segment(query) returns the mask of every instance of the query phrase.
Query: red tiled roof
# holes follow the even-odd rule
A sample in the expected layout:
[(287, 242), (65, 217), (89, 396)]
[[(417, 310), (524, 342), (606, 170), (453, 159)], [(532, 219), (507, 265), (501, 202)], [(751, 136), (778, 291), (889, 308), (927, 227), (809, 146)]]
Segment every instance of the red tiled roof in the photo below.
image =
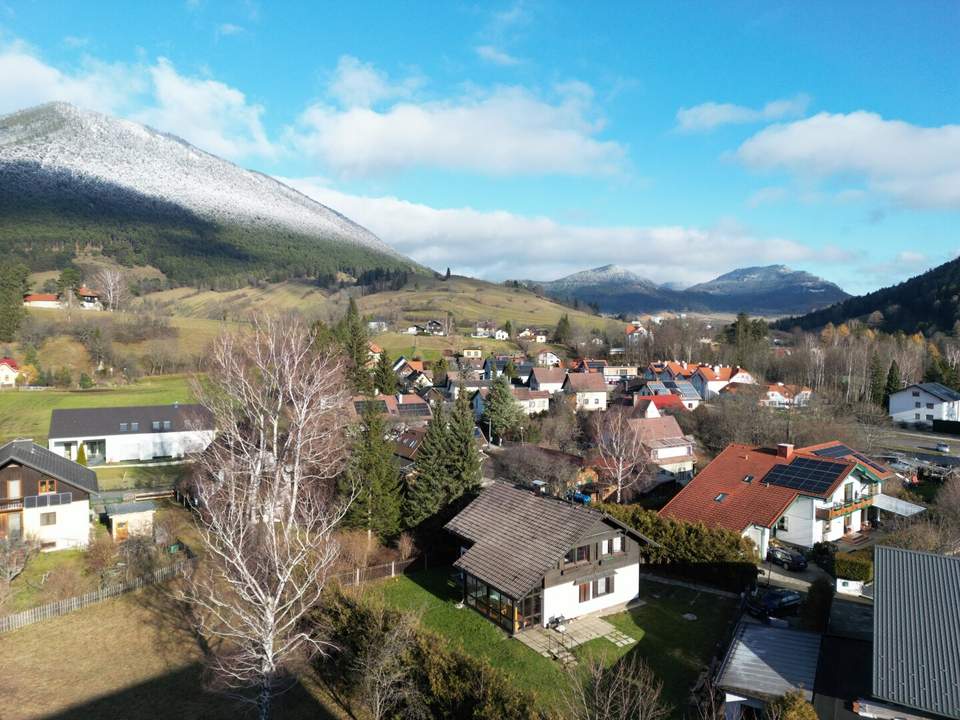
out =
[(383, 351), (381, 347), (372, 341), (368, 343), (368, 348), (371, 353), (376, 354), (382, 353)]
[(85, 286), (81, 286), (77, 291), (78, 296), (92, 296), (99, 297), (100, 293)]
[(548, 368), (536, 367), (532, 370), (532, 374), (540, 384), (558, 383), (562, 383), (567, 374), (565, 370), (561, 368)]
[(668, 409), (673, 408), (686, 410), (681, 397), (673, 394), (663, 394), (659, 395), (642, 395), (634, 396), (634, 403), (641, 401), (649, 401), (659, 409)]
[(0, 365), (5, 365), (15, 371), (19, 370), (18, 364), (12, 358), (8, 357), (2, 357), (0, 360)]
[(59, 296), (56, 294), (28, 294), (24, 296), (24, 302), (55, 302), (59, 300)]

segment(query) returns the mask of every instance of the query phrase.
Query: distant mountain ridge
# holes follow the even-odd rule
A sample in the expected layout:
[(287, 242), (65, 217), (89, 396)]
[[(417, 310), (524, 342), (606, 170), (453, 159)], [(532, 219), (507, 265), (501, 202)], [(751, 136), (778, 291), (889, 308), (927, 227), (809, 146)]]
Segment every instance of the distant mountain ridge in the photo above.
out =
[(155, 265), (172, 278), (182, 281), (242, 273), (275, 279), (351, 270), (414, 268), (418, 267), (355, 222), (266, 175), (244, 169), (198, 149), (179, 138), (132, 122), (56, 102), (0, 117), (0, 252), (25, 260), (34, 270), (62, 267), (79, 246), (90, 247), (122, 262)]
[(622, 313), (668, 311), (717, 312), (735, 312), (744, 311), (755, 314), (796, 314), (827, 306), (851, 297), (836, 285), (803, 271), (796, 271), (782, 265), (741, 268), (724, 274), (710, 281), (683, 289), (667, 284), (659, 285), (624, 268), (613, 265), (606, 265), (595, 269), (583, 271), (552, 281), (533, 283), (542, 287), (546, 295), (566, 301), (573, 300), (598, 307), (603, 312)]
[(931, 334), (937, 331), (952, 334), (956, 324), (960, 319), (960, 257), (900, 283), (862, 296), (852, 297), (823, 309), (779, 321), (778, 326), (786, 331), (795, 327), (807, 330), (816, 330), (830, 323), (836, 325), (856, 319), (888, 332), (902, 331), (909, 334), (920, 332)]

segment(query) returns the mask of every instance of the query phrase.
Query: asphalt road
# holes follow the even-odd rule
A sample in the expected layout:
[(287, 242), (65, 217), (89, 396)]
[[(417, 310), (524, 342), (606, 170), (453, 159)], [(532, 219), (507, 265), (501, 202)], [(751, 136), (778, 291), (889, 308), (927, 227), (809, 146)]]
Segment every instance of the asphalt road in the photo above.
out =
[[(947, 465), (960, 465), (960, 437), (936, 434), (929, 432), (916, 431), (897, 429), (892, 429), (887, 431), (879, 444), (885, 448), (895, 452), (901, 452), (917, 459)], [(940, 453), (935, 449), (938, 442), (943, 442), (950, 446), (951, 453)]]

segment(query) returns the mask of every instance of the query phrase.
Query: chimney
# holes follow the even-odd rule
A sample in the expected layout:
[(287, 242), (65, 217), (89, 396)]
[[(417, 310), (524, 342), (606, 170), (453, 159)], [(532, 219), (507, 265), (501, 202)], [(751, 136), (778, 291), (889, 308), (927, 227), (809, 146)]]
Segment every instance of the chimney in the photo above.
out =
[(794, 445), (789, 443), (780, 443), (777, 447), (777, 456), (787, 459), (792, 459), (794, 452)]
[(712, 368), (714, 374), (719, 374), (721, 366), (719, 365), (714, 365)]
[(396, 396), (398, 405), (399, 404), (403, 404), (403, 394), (398, 392)]

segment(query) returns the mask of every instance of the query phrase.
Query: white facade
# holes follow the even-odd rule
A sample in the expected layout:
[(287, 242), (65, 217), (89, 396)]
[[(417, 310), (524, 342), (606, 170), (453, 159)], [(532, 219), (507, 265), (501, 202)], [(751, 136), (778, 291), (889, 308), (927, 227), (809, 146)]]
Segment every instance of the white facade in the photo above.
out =
[(580, 586), (573, 581), (550, 587), (544, 589), (542, 599), (542, 617), (545, 625), (553, 618), (562, 617), (570, 619), (625, 604), (639, 596), (639, 564), (633, 564), (615, 570), (613, 593), (593, 598), (592, 587), (589, 600), (580, 603)]
[(927, 425), (932, 425), (933, 420), (960, 421), (960, 400), (952, 401), (946, 401), (936, 396), (919, 386), (914, 385), (892, 394), (889, 401), (889, 414), (893, 421), (911, 424), (920, 423)]
[(632, 379), (638, 376), (638, 366), (605, 366), (602, 371), (605, 381), (609, 384), (615, 384), (620, 381)]
[(80, 442), (86, 443), (85, 451), (88, 462), (96, 460), (109, 463), (128, 461), (145, 461), (157, 458), (181, 458), (190, 453), (202, 452), (212, 442), (214, 434), (212, 430), (191, 430), (185, 431), (147, 433), (130, 433), (119, 435), (84, 436), (61, 438), (49, 438), (47, 448), (68, 459), (75, 460)]
[(505, 330), (499, 329), (494, 332), (494, 339), (501, 341), (509, 340), (509, 333)]
[(15, 387), (17, 378), (19, 375), (19, 371), (6, 364), (0, 364), (0, 387)]
[(28, 307), (52, 309), (61, 309), (63, 306), (60, 300), (24, 300), (24, 306)]
[(47, 550), (58, 550), (72, 548), (82, 548), (88, 546), (90, 531), (90, 507), (88, 499), (74, 501), (68, 504), (22, 509), (22, 529), (25, 537), (36, 539)]
[(128, 537), (151, 537), (153, 533), (154, 510), (150, 509), (139, 512), (124, 513), (110, 516), (111, 536), (116, 540), (122, 540)]
[(843, 538), (845, 534), (859, 532), (868, 512), (866, 507), (854, 509), (850, 512), (831, 519), (818, 519), (818, 514), (824, 517), (831, 508), (873, 497), (870, 493), (872, 486), (864, 482), (854, 473), (849, 474), (828, 500), (801, 495), (796, 498), (783, 514), (774, 531), (774, 536), (782, 541), (804, 547), (812, 547), (815, 543), (825, 541), (836, 541)]
[(584, 391), (582, 392), (576, 392), (576, 410), (595, 411), (600, 410), (602, 411), (607, 409), (607, 395), (606, 391)]
[(555, 366), (561, 364), (561, 360), (553, 351), (541, 351), (537, 357), (537, 364), (543, 366)]
[[(727, 379), (710, 379), (702, 372), (698, 370), (690, 379), (695, 388), (704, 400), (709, 400), (717, 397), (722, 389), (732, 382), (748, 384), (755, 384), (755, 380), (749, 372), (742, 370), (732, 375)], [(717, 373), (723, 369), (715, 367), (713, 372)]]

